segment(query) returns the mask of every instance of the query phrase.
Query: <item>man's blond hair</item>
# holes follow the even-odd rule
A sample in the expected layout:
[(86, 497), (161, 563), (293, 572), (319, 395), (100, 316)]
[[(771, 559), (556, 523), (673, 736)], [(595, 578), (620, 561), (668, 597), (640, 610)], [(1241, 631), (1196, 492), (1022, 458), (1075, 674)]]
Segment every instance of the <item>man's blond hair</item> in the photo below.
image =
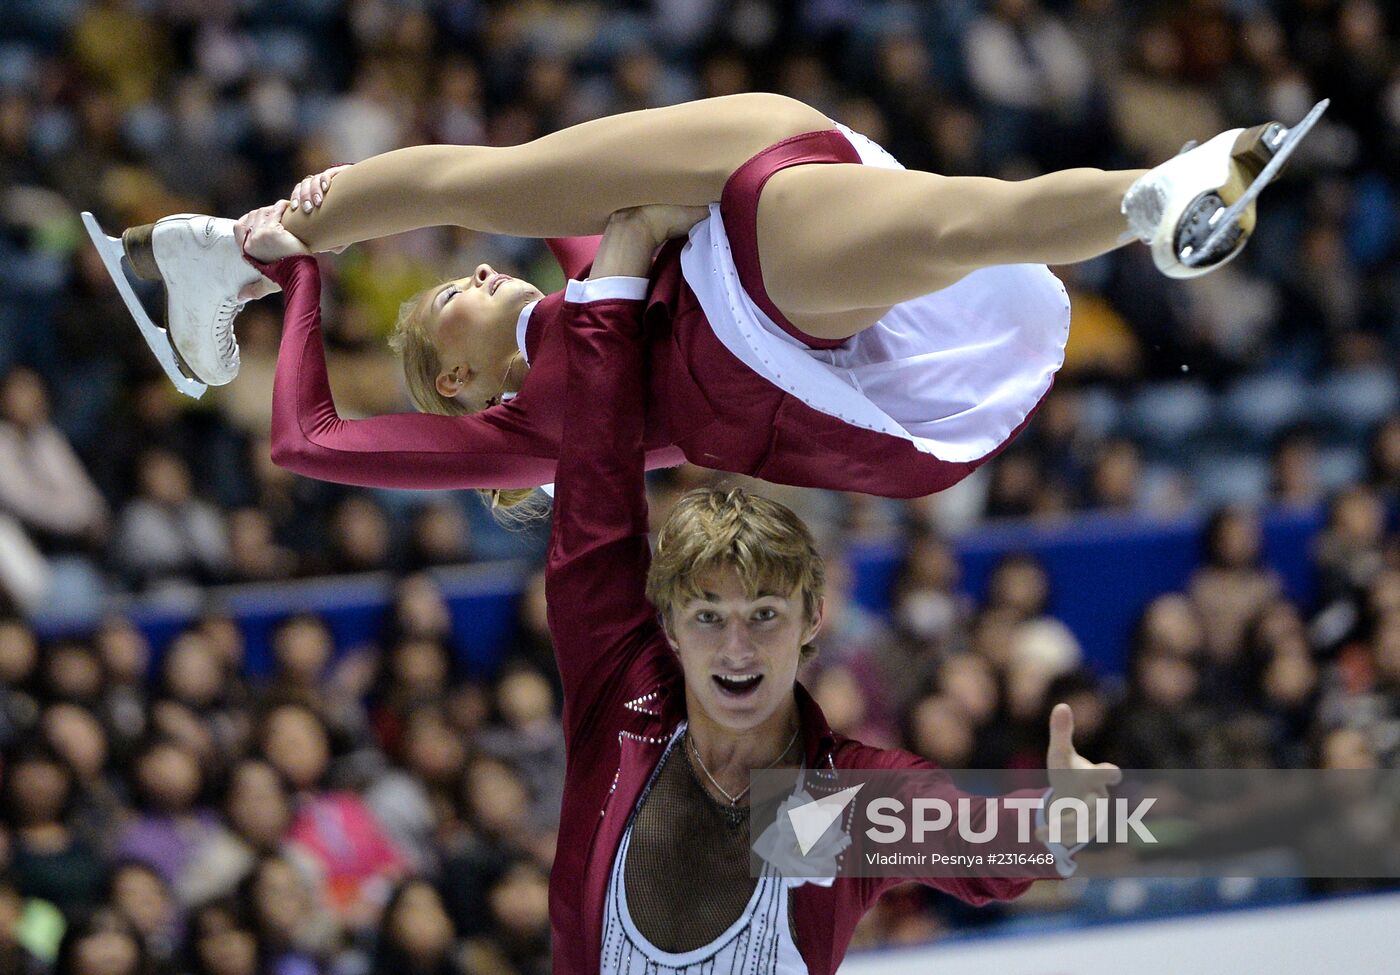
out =
[[(660, 531), (647, 581), (647, 596), (669, 626), (675, 612), (686, 602), (701, 595), (700, 577), (714, 570), (731, 569), (737, 573), (746, 592), (752, 597), (764, 591), (786, 596), (797, 591), (801, 596), (806, 621), (814, 619), (825, 585), (825, 566), (808, 528), (792, 510), (781, 504), (737, 487), (729, 490), (697, 489), (683, 494)], [(816, 653), (813, 644), (801, 647), (804, 662)]]

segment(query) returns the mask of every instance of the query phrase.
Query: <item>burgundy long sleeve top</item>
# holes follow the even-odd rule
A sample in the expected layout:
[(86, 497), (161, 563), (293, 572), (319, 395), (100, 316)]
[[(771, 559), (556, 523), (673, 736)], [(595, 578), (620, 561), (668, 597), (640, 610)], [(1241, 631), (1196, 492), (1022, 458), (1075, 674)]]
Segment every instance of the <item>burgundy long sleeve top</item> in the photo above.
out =
[[(320, 326), (320, 279), (315, 259), (302, 257), (256, 266), (285, 292), (284, 326), (274, 384), (271, 455), (277, 465), (318, 479), (356, 485), (413, 489), (510, 488), (534, 487), (554, 482), (566, 415), (564, 345), (574, 312), (560, 291), (542, 298), (529, 316), (524, 345), (530, 369), (516, 398), (473, 415), (452, 417), (409, 413), (346, 420), (337, 413), (328, 380)], [(646, 297), (635, 313), (645, 322), (642, 355), (648, 367), (637, 393), (646, 409), (639, 414), (645, 467), (652, 469), (690, 461), (706, 468), (751, 475), (780, 483), (897, 497), (919, 497), (950, 486), (983, 462), (948, 463), (921, 452), (907, 440), (860, 428), (812, 408), (753, 372), (720, 342), (680, 270), (682, 240), (663, 246), (652, 266)], [(596, 250), (597, 237), (549, 242), (568, 276), (581, 277)]]

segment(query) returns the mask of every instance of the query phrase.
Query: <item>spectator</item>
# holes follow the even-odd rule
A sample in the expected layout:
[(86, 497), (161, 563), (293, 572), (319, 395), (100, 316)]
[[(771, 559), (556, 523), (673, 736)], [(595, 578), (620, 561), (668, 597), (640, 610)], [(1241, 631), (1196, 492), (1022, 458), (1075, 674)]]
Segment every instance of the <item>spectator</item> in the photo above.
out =
[[(324, 958), (335, 948), (339, 932), (333, 920), (319, 910), (314, 892), (290, 860), (275, 855), (262, 857), (243, 884), (240, 893), (253, 921), (263, 959), (261, 968), (272, 975), (316, 975)], [(374, 923), (366, 917), (365, 926)]]
[(411, 879), (398, 886), (386, 905), (369, 975), (468, 975), (469, 969), (458, 949), (451, 920), (435, 887), (421, 879)]
[(141, 860), (118, 861), (109, 874), (107, 885), (106, 902), (117, 909), (136, 929), (153, 975), (174, 972), (181, 933), (176, 904), (169, 885), (157, 870)]
[(0, 509), (14, 514), (48, 551), (82, 551), (96, 548), (105, 542), (109, 526), (109, 513), (105, 502), (64, 435), (51, 423), (47, 395), (38, 375), (26, 369), (16, 369), (0, 382)]
[(118, 856), (145, 862), (158, 871), (167, 886), (178, 888), (184, 881), (185, 872), (195, 853), (217, 830), (217, 822), (212, 812), (200, 804), (204, 788), (201, 764), (196, 753), (183, 743), (172, 738), (155, 738), (145, 745), (134, 757), (135, 783), (142, 811), (122, 832), (114, 846)]
[(266, 582), (289, 579), (294, 575), (297, 565), (296, 553), (276, 543), (274, 525), (266, 513), (256, 508), (241, 508), (230, 513), (228, 519), (229, 579), (236, 582)]
[(152, 975), (153, 970), (138, 931), (132, 922), (112, 907), (102, 907), (87, 915), (81, 916), (67, 928), (59, 948), (53, 971), (54, 975)]
[(37, 743), (29, 743), (8, 755), (4, 763), (6, 773), (1, 792), (6, 823), (11, 831), (10, 865), (22, 896), (42, 899), (59, 906), (68, 916), (77, 916), (96, 903), (101, 892), (102, 865), (98, 852), (70, 828), (66, 820), (75, 794), (72, 771), (52, 749)]
[(259, 947), (256, 932), (236, 903), (230, 900), (221, 900), (208, 903), (193, 912), (189, 924), (186, 970), (193, 975), (260, 975)]
[(483, 731), (477, 740), (482, 754), (499, 758), (522, 772), (531, 792), (531, 820), (537, 829), (549, 830), (557, 825), (565, 766), (563, 727), (557, 717), (557, 704), (550, 683), (537, 671), (521, 667), (507, 670), (497, 682), (495, 693), (496, 704), (501, 720), (498, 726)]
[(177, 893), (182, 904), (189, 905), (220, 899), (233, 894), (261, 857), (281, 853), (289, 857), (294, 855), (286, 841), (292, 822), (292, 808), (284, 784), (272, 766), (258, 759), (244, 759), (233, 767), (229, 775), (223, 806), (227, 827), (207, 837), (193, 853)]
[(12, 618), (0, 618), (0, 749), (8, 748), (37, 722), (39, 709), (34, 693), (38, 647), (37, 641), (32, 631), (20, 620)]
[(74, 776), (75, 790), (70, 816), (75, 832), (95, 848), (104, 852), (109, 850), (114, 828), (127, 813), (125, 791), (119, 779), (112, 774), (107, 736), (104, 727), (91, 711), (79, 705), (61, 702), (51, 704), (43, 711), (40, 723), (45, 741), (67, 764)]
[(334, 573), (348, 573), (389, 569), (391, 554), (390, 525), (382, 508), (366, 495), (351, 495), (337, 506), (332, 517), (331, 546), (327, 561), (327, 568)]
[(221, 579), (227, 571), (227, 539), (225, 525), (217, 509), (193, 496), (189, 468), (175, 455), (160, 449), (145, 450), (138, 464), (139, 495), (121, 512), (115, 544), (116, 559), (131, 584), (144, 588), (194, 582), (207, 583)]
[(396, 748), (390, 752), (398, 757), (395, 768), (377, 778), (365, 795), (366, 803), (395, 845), (404, 852), (413, 868), (420, 873), (436, 873), (439, 864), (439, 847), (453, 822), (454, 789), (465, 767), (467, 751), (463, 739), (448, 722), (445, 712), (438, 705), (426, 704), (415, 708), (407, 714)]
[(1326, 528), (1316, 541), (1321, 593), (1324, 602), (1353, 596), (1375, 578), (1383, 563), (1381, 548), (1384, 536), (1385, 512), (1379, 497), (1370, 489), (1358, 486), (1344, 490), (1333, 499), (1329, 507)]
[(1208, 521), (1205, 534), (1205, 565), (1193, 572), (1188, 588), (1202, 621), (1210, 667), (1224, 672), (1236, 665), (1241, 654), (1245, 630), (1269, 602), (1281, 592), (1281, 583), (1276, 574), (1262, 566), (1262, 536), (1258, 518), (1254, 513), (1238, 508), (1228, 508), (1215, 512)]
[(21, 929), (25, 906), (25, 901), (13, 877), (6, 872), (0, 875), (0, 970), (17, 975), (46, 975), (48, 969), (44, 963), (25, 942)]
[(145, 682), (151, 653), (146, 637), (127, 619), (113, 615), (100, 624), (94, 636), (94, 642), (102, 668), (105, 686), (97, 711), (111, 732), (113, 749), (119, 758), (126, 758), (145, 734), (147, 722), (147, 690)]
[(415, 513), (411, 525), (406, 567), (411, 571), (429, 567), (462, 563), (470, 560), (471, 546), (470, 526), (459, 504), (451, 500), (443, 500), (424, 505)]
[(1165, 596), (1149, 605), (1141, 620), (1129, 665), (1127, 696), (1112, 714), (1113, 731), (1108, 737), (1118, 755), (1112, 760), (1124, 768), (1191, 768), (1199, 766), (1205, 733), (1215, 717), (1200, 702), (1203, 644), (1201, 631), (1192, 610), (1179, 596)]
[(323, 875), (322, 889), (330, 906), (343, 922), (357, 929), (370, 925), (388, 896), (390, 884), (403, 874), (406, 862), (362, 799), (351, 791), (329, 791), (325, 787), (331, 756), (328, 730), (318, 714), (306, 705), (283, 704), (272, 707), (260, 724), (262, 753), (294, 793), (295, 814), (288, 837), (306, 849)]

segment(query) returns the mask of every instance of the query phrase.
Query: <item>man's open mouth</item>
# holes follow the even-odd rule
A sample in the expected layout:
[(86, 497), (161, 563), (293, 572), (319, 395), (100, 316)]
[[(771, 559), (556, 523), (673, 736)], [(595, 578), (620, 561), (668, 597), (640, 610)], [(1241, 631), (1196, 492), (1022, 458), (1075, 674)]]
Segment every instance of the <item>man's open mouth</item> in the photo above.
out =
[(713, 675), (712, 679), (724, 694), (735, 697), (745, 697), (754, 692), (763, 678), (763, 674), (752, 674), (750, 675)]

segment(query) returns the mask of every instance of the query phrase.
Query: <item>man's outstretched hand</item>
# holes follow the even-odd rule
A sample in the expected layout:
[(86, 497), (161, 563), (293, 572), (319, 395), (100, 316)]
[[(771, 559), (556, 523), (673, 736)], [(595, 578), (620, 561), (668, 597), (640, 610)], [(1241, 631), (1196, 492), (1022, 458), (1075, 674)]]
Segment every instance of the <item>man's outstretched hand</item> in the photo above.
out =
[[(1076, 751), (1073, 744), (1074, 719), (1072, 710), (1068, 704), (1058, 703), (1050, 713), (1050, 738), (1046, 759), (1046, 767), (1052, 792), (1047, 802), (1047, 823), (1051, 822), (1048, 803), (1061, 798), (1076, 798), (1085, 802), (1089, 810), (1095, 810), (1094, 800), (1107, 797), (1109, 789), (1121, 781), (1122, 772), (1115, 764), (1090, 762)], [(1059, 812), (1060, 821), (1059, 838), (1070, 841), (1076, 834), (1076, 814), (1072, 808)], [(1048, 829), (1047, 835), (1037, 837), (1043, 841), (1049, 839)], [(1090, 836), (1094, 832), (1090, 823)]]

